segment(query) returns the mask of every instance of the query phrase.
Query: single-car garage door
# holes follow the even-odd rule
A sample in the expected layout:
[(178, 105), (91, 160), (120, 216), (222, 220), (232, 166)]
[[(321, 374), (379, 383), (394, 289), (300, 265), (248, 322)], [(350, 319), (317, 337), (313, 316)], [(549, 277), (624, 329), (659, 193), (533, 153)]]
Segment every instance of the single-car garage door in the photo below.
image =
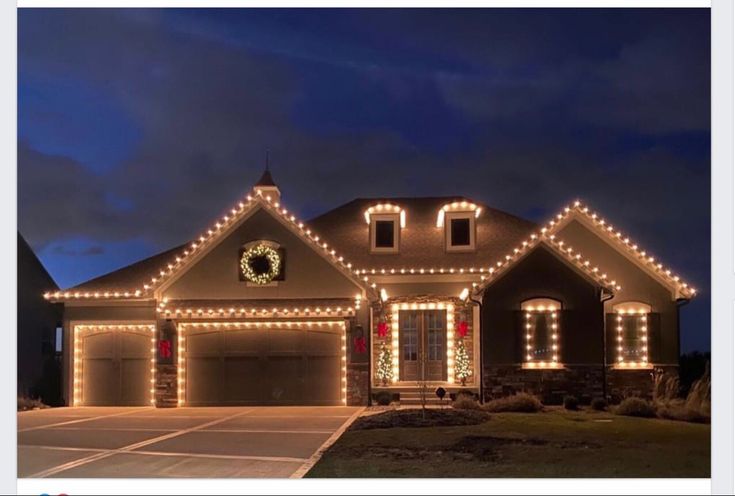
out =
[(275, 323), (236, 323), (179, 325), (179, 330), (185, 338), (185, 393), (184, 404), (192, 406), (205, 405), (342, 405), (342, 368), (344, 324), (340, 322), (319, 323), (311, 322), (286, 324)]
[(152, 396), (151, 390), (153, 377), (151, 360), (154, 356), (151, 352), (154, 326), (146, 325), (84, 325), (75, 327), (76, 338), (75, 353), (75, 405), (94, 406), (141, 406), (150, 405)]

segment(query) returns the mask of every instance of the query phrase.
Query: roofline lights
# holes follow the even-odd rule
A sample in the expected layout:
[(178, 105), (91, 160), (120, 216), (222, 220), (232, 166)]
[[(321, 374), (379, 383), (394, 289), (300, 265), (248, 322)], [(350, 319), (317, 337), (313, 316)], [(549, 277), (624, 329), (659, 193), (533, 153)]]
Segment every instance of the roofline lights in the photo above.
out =
[(438, 212), (436, 227), (443, 227), (444, 224), (445, 212), (455, 211), (464, 212), (474, 212), (476, 218), (478, 218), (482, 210), (482, 208), (474, 203), (463, 200), (445, 204)]
[(390, 203), (380, 203), (372, 206), (365, 210), (364, 214), (365, 222), (369, 225), (371, 221), (370, 218), (372, 214), (398, 214), (401, 228), (406, 228), (406, 214), (405, 210), (398, 206)]

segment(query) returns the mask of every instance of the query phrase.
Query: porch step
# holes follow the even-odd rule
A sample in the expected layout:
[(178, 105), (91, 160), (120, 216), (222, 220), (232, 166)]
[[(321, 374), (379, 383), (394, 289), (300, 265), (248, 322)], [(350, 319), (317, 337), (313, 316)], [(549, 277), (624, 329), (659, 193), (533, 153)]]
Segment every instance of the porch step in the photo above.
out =
[[(422, 405), (421, 394), (417, 392), (400, 392), (400, 404), (405, 405)], [(448, 396), (442, 401), (432, 391), (426, 393), (426, 405), (435, 405), (448, 404), (449, 400)]]

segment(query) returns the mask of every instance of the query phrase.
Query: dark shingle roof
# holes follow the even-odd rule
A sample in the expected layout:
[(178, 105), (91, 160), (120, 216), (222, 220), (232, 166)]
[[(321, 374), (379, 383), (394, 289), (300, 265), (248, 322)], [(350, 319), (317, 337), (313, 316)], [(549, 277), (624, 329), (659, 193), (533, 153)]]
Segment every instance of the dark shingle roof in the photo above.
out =
[[(536, 224), (463, 197), (422, 197), (418, 198), (363, 198), (354, 200), (313, 219), (309, 223), (313, 230), (321, 236), (358, 269), (403, 268), (453, 268), (488, 267), (510, 252), (537, 228)], [(476, 251), (469, 253), (449, 253), (445, 251), (444, 229), (436, 226), (438, 212), (444, 204), (464, 200), (474, 203), (483, 208), (477, 220)], [(406, 226), (400, 233), (400, 252), (396, 254), (370, 254), (369, 227), (364, 218), (364, 210), (379, 203), (391, 203), (404, 209), (406, 213)]]
[(74, 287), (69, 289), (70, 291), (127, 290), (142, 288), (143, 284), (150, 283), (150, 279), (157, 274), (160, 269), (172, 261), (175, 257), (183, 252), (188, 244), (183, 244), (152, 256), (119, 269), (97, 277)]
[[(315, 233), (319, 235), (356, 269), (405, 268), (453, 268), (488, 267), (509, 253), (537, 228), (536, 224), (476, 202), (483, 209), (476, 221), (477, 231), (477, 251), (472, 253), (446, 253), (444, 247), (444, 229), (436, 226), (437, 215), (442, 206), (453, 201), (470, 200), (460, 197), (424, 197), (420, 198), (363, 198), (354, 200), (313, 219), (307, 223)], [(187, 245), (183, 244), (107, 274), (98, 277), (69, 289), (78, 291), (125, 290), (141, 288), (176, 256), (181, 254)], [(371, 206), (380, 203), (392, 203), (406, 210), (406, 228), (402, 229), (400, 241), (400, 254), (370, 254), (369, 228), (364, 219), (364, 211)], [(266, 171), (263, 177), (271, 175)]]

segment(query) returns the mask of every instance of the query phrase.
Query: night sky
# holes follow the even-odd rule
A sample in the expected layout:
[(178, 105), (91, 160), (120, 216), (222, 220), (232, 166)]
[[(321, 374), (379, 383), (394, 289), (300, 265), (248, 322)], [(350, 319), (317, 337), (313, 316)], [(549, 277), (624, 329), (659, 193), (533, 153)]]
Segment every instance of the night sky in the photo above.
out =
[(19, 11), (18, 91), (19, 228), (60, 286), (65, 288), (191, 239), (247, 192), (262, 172), (266, 148), (270, 150), (272, 170), (287, 206), (306, 219), (357, 197), (463, 195), (541, 223), (570, 201), (580, 198), (701, 291), (682, 311), (682, 350), (710, 349), (710, 61), (709, 10), (642, 9), (474, 10), (215, 10), (23, 9)]

